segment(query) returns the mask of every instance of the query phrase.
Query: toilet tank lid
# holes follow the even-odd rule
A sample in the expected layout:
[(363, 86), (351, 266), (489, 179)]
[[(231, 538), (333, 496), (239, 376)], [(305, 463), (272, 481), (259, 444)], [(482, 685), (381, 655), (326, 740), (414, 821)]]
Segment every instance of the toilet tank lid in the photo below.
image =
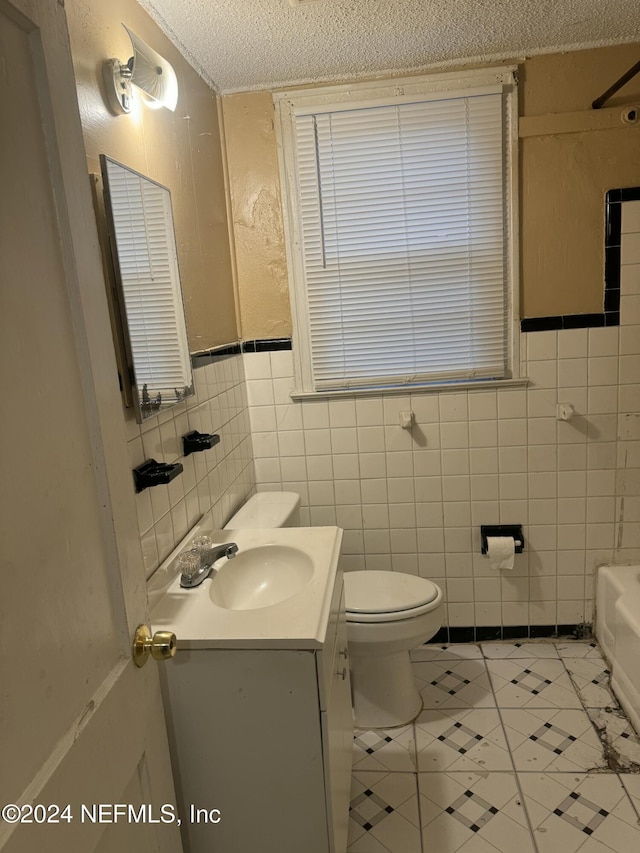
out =
[(438, 587), (427, 579), (404, 573), (391, 571), (365, 570), (344, 573), (345, 603), (347, 611), (357, 613), (374, 613), (397, 612), (414, 608), (433, 601), (438, 596)]
[(300, 505), (300, 495), (293, 492), (269, 492), (257, 492), (239, 509), (225, 525), (225, 529), (258, 528), (274, 528), (283, 526)]

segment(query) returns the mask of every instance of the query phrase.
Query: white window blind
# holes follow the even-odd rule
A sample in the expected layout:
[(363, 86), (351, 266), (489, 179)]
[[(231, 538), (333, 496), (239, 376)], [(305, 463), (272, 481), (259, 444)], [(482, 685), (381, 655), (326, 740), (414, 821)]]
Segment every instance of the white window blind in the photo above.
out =
[(382, 105), (300, 111), (292, 116), (299, 237), (312, 389), (321, 390), (392, 386), (448, 380), (505, 378), (508, 370), (508, 332), (506, 152), (502, 88), (495, 92)]
[(176, 389), (181, 390), (192, 383), (192, 377), (174, 237), (170, 193), (164, 188), (108, 161), (109, 188), (116, 240), (118, 260), (137, 387), (141, 390), (146, 384), (149, 395), (161, 394), (163, 399), (174, 398)]

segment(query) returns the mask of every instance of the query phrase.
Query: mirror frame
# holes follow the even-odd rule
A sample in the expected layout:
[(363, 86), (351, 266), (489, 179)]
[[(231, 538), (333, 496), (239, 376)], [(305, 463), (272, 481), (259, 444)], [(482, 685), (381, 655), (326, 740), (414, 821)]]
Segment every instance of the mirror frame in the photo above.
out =
[[(195, 393), (193, 374), (188, 342), (188, 336), (175, 233), (171, 193), (167, 187), (106, 155), (99, 156), (102, 176), (102, 200), (104, 204), (104, 219), (109, 249), (104, 258), (110, 260), (109, 280), (112, 299), (115, 304), (110, 306), (114, 330), (114, 343), (119, 354), (118, 362), (121, 375), (121, 387), (126, 407), (133, 405), (138, 424), (178, 404)], [(145, 383), (141, 389), (136, 381), (136, 370), (122, 269), (118, 250), (117, 225), (112, 204), (108, 170), (109, 163), (166, 192), (165, 219), (166, 248), (173, 274), (171, 278), (174, 299), (176, 336), (184, 341), (180, 355), (188, 369), (187, 382), (183, 387), (175, 388), (175, 395), (169, 396), (149, 391)], [(142, 252), (148, 256), (146, 235)], [(101, 208), (100, 201), (96, 197), (97, 207)]]

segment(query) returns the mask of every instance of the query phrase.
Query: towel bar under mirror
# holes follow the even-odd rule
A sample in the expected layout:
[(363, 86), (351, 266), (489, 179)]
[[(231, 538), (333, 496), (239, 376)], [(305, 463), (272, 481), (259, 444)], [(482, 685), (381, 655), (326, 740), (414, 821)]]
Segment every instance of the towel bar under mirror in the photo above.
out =
[(121, 383), (125, 405), (134, 405), (138, 423), (175, 405), (194, 393), (193, 379), (178, 262), (170, 192), (167, 188), (104, 155), (100, 155), (101, 176), (93, 175), (94, 194), (101, 234), (109, 242), (104, 254), (111, 293), (110, 308)]

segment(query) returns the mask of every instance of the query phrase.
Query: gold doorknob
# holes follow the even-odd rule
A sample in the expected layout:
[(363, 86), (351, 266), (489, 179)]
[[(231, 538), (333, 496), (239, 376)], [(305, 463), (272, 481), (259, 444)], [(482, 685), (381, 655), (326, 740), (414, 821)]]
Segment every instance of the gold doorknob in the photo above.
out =
[(149, 628), (145, 625), (141, 623), (136, 630), (132, 649), (134, 662), (138, 667), (142, 667), (150, 656), (159, 661), (166, 660), (174, 656), (177, 648), (177, 639), (174, 633), (166, 631), (161, 631), (157, 632), (152, 636)]

